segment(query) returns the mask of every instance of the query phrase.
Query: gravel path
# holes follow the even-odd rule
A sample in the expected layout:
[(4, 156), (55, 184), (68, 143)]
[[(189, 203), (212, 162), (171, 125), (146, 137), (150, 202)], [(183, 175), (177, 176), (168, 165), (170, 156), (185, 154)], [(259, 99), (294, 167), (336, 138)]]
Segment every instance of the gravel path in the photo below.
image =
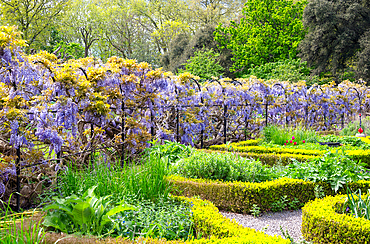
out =
[(230, 219), (235, 219), (237, 222), (245, 227), (247, 227), (262, 231), (269, 235), (279, 235), (283, 236), (280, 229), (280, 225), (284, 231), (288, 231), (290, 235), (296, 242), (302, 240), (301, 233), (301, 225), (302, 221), (301, 217), (302, 213), (302, 210), (294, 210), (296, 211), (271, 212), (264, 213), (259, 217), (253, 217), (252, 215), (232, 213), (220, 211), (222, 215)]

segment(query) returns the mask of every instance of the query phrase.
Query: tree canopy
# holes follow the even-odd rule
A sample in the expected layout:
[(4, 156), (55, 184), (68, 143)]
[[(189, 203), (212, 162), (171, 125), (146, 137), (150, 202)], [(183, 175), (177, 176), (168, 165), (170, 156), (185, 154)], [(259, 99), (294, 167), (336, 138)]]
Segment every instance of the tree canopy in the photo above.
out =
[(297, 55), (297, 49), (298, 45), (305, 35), (306, 31), (302, 23), (302, 18), (303, 10), (306, 4), (306, 1), (280, 0), (248, 0), (243, 9), (243, 17), (238, 21), (232, 21), (229, 26), (219, 25), (215, 34), (215, 38), (220, 44), (221, 48), (228, 48), (232, 50), (234, 64), (230, 71), (236, 71), (244, 75), (252, 65), (257, 66), (266, 63), (287, 59), (294, 59)]
[(357, 73), (358, 78), (370, 79), (370, 73), (369, 68), (370, 62), (369, 58), (370, 41), (370, 1), (366, 0), (348, 0), (344, 1), (326, 0), (310, 0), (304, 11), (303, 20), (304, 25), (309, 28), (309, 32), (300, 45), (301, 54), (300, 55), (313, 69), (314, 74), (321, 74), (330, 72), (332, 76), (338, 79), (346, 72), (352, 70)]

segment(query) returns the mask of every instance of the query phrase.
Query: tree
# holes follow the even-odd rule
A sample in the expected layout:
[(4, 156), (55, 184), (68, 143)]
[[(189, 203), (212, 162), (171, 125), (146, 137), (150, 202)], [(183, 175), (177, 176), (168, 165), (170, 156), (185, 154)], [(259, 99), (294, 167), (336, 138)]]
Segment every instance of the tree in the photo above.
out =
[(208, 26), (217, 25), (220, 23), (226, 23), (226, 22), (237, 18), (241, 11), (243, 7), (244, 1), (236, 0), (238, 1), (230, 0), (188, 0), (189, 9), (194, 17), (192, 18), (194, 27), (196, 25), (196, 29), (201, 28)]
[(216, 29), (215, 36), (215, 40), (219, 42), (221, 48), (228, 48), (232, 50), (234, 64), (230, 71), (236, 71), (240, 74), (246, 74), (252, 64), (256, 66), (270, 62), (287, 59), (294, 59), (297, 55), (297, 47), (300, 41), (304, 38), (306, 31), (302, 23), (302, 16), (306, 1), (280, 0), (248, 0), (243, 9), (243, 13), (244, 17), (238, 22), (232, 20), (229, 26), (219, 25)]
[(84, 48), (84, 57), (90, 56), (93, 44), (102, 38), (104, 21), (103, 17), (103, 2), (96, 0), (76, 0), (71, 3), (71, 7), (68, 12), (64, 15), (63, 23), (64, 27), (61, 32), (65, 33), (64, 34), (64, 39), (68, 41), (65, 42), (69, 43), (73, 42), (80, 43)]
[(22, 33), (22, 38), (26, 40), (29, 46), (29, 50), (34, 46), (37, 39), (40, 35), (43, 32), (49, 27), (56, 21), (61, 18), (62, 13), (68, 6), (68, 0), (0, 0), (0, 12), (2, 13), (0, 16), (3, 23), (5, 24), (18, 26), (18, 28)]
[[(358, 77), (370, 79), (370, 75), (368, 70), (369, 62), (368, 56), (369, 52), (370, 8), (368, 0), (349, 0), (345, 1), (323, 0), (311, 0), (304, 11), (303, 20), (304, 25), (310, 29), (305, 38), (300, 45), (301, 54), (300, 55), (303, 60), (307, 61), (308, 65), (314, 68), (312, 73), (317, 75), (329, 72), (335, 78), (339, 80), (346, 70), (351, 69), (357, 73)], [(356, 63), (358, 64), (356, 69)]]
[(231, 52), (228, 48), (220, 49), (218, 48), (218, 44), (214, 39), (214, 35), (215, 27), (211, 26), (205, 26), (205, 27), (198, 29), (194, 36), (190, 37), (186, 35), (180, 35), (173, 39), (169, 48), (167, 52), (162, 56), (161, 61), (162, 66), (166, 69), (171, 71), (175, 73), (180, 69), (184, 69), (184, 63), (188, 62), (191, 57), (194, 57), (197, 51), (211, 50), (220, 55), (217, 55), (217, 61), (223, 68), (224, 75), (228, 77), (234, 78), (233, 74), (228, 71), (232, 65), (231, 57)]

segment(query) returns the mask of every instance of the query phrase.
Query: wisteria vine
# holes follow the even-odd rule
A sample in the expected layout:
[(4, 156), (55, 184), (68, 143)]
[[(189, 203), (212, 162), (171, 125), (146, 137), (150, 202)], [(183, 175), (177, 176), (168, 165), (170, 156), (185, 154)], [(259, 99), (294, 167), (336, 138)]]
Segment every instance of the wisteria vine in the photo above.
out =
[[(338, 85), (330, 84), (308, 88), (304, 82), (293, 84), (286, 82), (276, 83), (255, 78), (234, 80), (224, 79), (199, 83), (195, 77), (188, 73), (175, 76), (160, 69), (152, 69), (149, 64), (113, 57), (105, 63), (93, 58), (87, 58), (61, 63), (54, 55), (43, 52), (35, 55), (27, 56), (20, 50), (23, 43), (15, 29), (11, 27), (0, 27), (0, 125), (0, 138), (1, 172), (14, 174), (15, 150), (21, 148), (21, 161), (23, 165), (46, 161), (59, 155), (64, 156), (74, 154), (84, 150), (104, 145), (114, 147), (120, 152), (119, 145), (124, 144), (125, 151), (132, 153), (146, 147), (148, 141), (155, 138), (176, 141), (198, 147), (224, 142), (226, 133), (227, 140), (232, 141), (240, 140), (253, 136), (266, 124), (295, 125), (299, 124), (319, 130), (328, 130), (351, 113), (366, 112), (370, 102), (367, 87), (346, 81)], [(86, 160), (86, 154), (82, 154), (73, 160), (82, 162)], [(4, 186), (0, 179), (0, 195), (4, 192)]]

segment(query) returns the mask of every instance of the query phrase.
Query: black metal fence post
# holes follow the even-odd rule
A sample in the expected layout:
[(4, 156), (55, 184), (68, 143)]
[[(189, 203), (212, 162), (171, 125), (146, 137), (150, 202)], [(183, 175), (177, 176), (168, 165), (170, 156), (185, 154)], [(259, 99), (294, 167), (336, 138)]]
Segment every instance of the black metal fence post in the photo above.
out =
[(228, 105), (224, 104), (224, 116), (223, 114), (224, 120), (224, 144), (228, 143), (227, 142), (227, 106)]
[(121, 136), (122, 140), (121, 151), (121, 166), (123, 169), (125, 157), (124, 151), (125, 133), (125, 105), (123, 99), (121, 102), (122, 115), (121, 116)]
[(21, 154), (20, 147), (18, 147), (16, 152), (17, 156), (16, 163), (16, 171), (17, 177), (16, 175), (17, 185), (17, 193), (16, 198), (17, 202), (16, 207), (16, 211), (19, 212), (20, 208), (20, 177), (21, 167), (20, 162), (20, 158)]
[(151, 123), (151, 131), (150, 129), (151, 133), (152, 139), (153, 140), (155, 135), (154, 124), (154, 115), (152, 109), (150, 109)]
[(267, 128), (268, 124), (268, 102), (266, 98), (265, 110), (266, 116), (265, 125)]
[(94, 157), (93, 142), (94, 126), (92, 122), (91, 121), (90, 128), (90, 137), (91, 143), (90, 147), (91, 149), (90, 162), (92, 166), (92, 169), (94, 169)]

